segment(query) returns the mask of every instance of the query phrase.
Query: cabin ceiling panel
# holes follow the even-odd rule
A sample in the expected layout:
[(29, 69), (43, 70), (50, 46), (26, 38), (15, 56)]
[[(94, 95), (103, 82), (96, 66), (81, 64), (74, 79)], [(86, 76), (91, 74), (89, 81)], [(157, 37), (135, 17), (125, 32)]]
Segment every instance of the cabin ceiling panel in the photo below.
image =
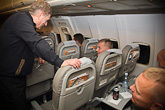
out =
[[(137, 13), (141, 13), (141, 14), (145, 12), (148, 13), (153, 13), (158, 12), (160, 13), (165, 12), (164, 8), (165, 4), (165, 0), (46, 0), (51, 6), (53, 9), (53, 15), (57, 16), (68, 15), (88, 15), (103, 14), (104, 11), (104, 14), (124, 14)], [(28, 9), (30, 6), (35, 0), (0, 0), (0, 15), (9, 13), (13, 13), (16, 11), (23, 11), (28, 10)]]
[(133, 7), (125, 5), (115, 2), (106, 2), (108, 3), (96, 4), (95, 5), (96, 7), (101, 8), (107, 9), (110, 10), (125, 10), (136, 9), (136, 7)]
[(159, 8), (160, 6), (161, 5), (156, 5), (155, 3), (148, 0), (149, 1), (145, 0), (135, 0), (137, 1), (133, 0), (125, 0), (121, 2), (120, 0), (119, 3), (123, 3), (121, 4), (131, 7), (136, 7), (138, 9), (151, 8)]
[(55, 15), (62, 14), (66, 14), (66, 15), (71, 13), (74, 14), (72, 13), (77, 13), (81, 14), (79, 13), (93, 12), (97, 12), (106, 11), (107, 9), (96, 8), (96, 7), (90, 4), (84, 3), (82, 4), (84, 5), (80, 4), (73, 4), (60, 6), (56, 7), (52, 7), (53, 11), (54, 16)]

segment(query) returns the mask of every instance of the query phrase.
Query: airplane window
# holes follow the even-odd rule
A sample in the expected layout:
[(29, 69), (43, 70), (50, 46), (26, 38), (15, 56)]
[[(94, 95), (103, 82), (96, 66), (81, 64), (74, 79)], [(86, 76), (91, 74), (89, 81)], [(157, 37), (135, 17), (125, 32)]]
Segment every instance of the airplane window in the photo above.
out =
[(116, 41), (112, 41), (113, 45), (113, 49), (114, 48), (118, 49), (118, 42)]
[(111, 42), (113, 43), (113, 47), (114, 49), (118, 49), (118, 41), (115, 39), (110, 38)]
[(140, 48), (140, 56), (138, 61), (136, 62), (143, 64), (148, 64), (149, 63), (150, 55), (150, 46), (148, 45), (139, 44)]
[(67, 34), (69, 35), (66, 35), (67, 38), (67, 42), (68, 40), (72, 40), (72, 39), (71, 35)]
[(91, 38), (88, 37), (84, 37), (86, 39), (84, 40), (89, 39)]
[(57, 42), (60, 43), (61, 42), (61, 38), (60, 34), (57, 34)]

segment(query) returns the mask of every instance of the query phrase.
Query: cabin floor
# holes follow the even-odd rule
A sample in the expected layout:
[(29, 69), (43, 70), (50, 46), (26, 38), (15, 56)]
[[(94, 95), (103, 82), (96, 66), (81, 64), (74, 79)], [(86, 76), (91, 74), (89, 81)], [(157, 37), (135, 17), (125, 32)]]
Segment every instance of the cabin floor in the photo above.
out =
[[(51, 102), (52, 98), (52, 91), (50, 91), (44, 95), (41, 96), (28, 101), (28, 110), (34, 110), (31, 105), (30, 103), (32, 100), (36, 100), (40, 106), (41, 104), (43, 109), (44, 110), (52, 110), (51, 104), (47, 104), (50, 102)], [(102, 102), (101, 103), (94, 107), (89, 109), (90, 110), (117, 110), (113, 108), (106, 104)], [(132, 101), (130, 100), (126, 105), (124, 108), (124, 110), (133, 110), (129, 107), (132, 105)], [(77, 110), (79, 110), (78, 108)]]

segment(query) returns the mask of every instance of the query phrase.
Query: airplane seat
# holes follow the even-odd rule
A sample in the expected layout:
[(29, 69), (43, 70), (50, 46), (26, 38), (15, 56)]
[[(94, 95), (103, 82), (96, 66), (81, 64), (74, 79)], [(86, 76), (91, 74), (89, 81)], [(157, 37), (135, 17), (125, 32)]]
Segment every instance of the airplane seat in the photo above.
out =
[(96, 77), (96, 69), (93, 61), (88, 58), (84, 57), (82, 58), (80, 58), (81, 63), (82, 61), (81, 68), (77, 69), (75, 69), (71, 66), (68, 66), (60, 68), (57, 71), (53, 81), (53, 94), (52, 101), (53, 109), (56, 110), (75, 110), (89, 102), (92, 98), (94, 90), (95, 83)]
[(134, 43), (127, 45), (122, 49), (122, 54), (123, 52), (122, 57), (122, 66), (119, 71), (119, 78), (123, 76), (126, 72), (130, 74), (134, 69), (136, 65), (137, 60), (139, 59), (140, 53), (140, 48), (138, 44)]
[[(98, 96), (96, 97), (100, 96), (98, 97), (103, 97), (104, 93), (104, 92), (99, 93), (98, 91), (101, 89), (104, 91), (106, 90), (109, 85), (110, 87), (110, 83), (111, 85), (112, 83), (116, 78), (122, 63), (122, 51), (119, 49), (109, 49), (109, 50), (102, 52), (98, 57), (96, 61), (96, 83), (95, 88), (96, 92), (95, 97)], [(99, 95), (100, 93), (101, 95), (101, 96)]]
[(60, 56), (58, 57), (64, 60), (68, 59), (79, 58), (80, 56), (80, 48), (76, 41), (72, 40), (68, 41), (66, 41), (59, 43), (59, 44), (56, 49), (56, 54)]
[[(43, 64), (39, 64), (38, 62), (38, 58), (35, 58), (34, 61), (32, 73), (30, 74), (26, 77), (27, 81), (26, 88), (26, 99), (29, 100), (31, 99), (39, 96), (42, 95), (52, 89), (52, 80), (54, 76), (54, 65), (52, 65), (49, 63), (45, 61), (45, 63)], [(55, 39), (54, 34), (50, 33), (51, 34), (47, 34), (40, 37), (44, 38), (49, 44), (50, 46), (54, 51), (55, 45)]]
[(83, 41), (81, 48), (81, 57), (87, 57), (93, 60), (94, 61), (96, 61), (97, 55), (97, 51), (96, 51), (98, 40), (99, 39), (93, 38), (89, 39), (87, 39)]

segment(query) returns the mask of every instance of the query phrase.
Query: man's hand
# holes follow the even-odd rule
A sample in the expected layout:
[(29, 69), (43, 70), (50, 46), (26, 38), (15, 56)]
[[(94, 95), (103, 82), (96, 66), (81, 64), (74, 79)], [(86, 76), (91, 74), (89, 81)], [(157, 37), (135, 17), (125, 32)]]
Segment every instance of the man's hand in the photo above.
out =
[(80, 68), (81, 64), (81, 61), (79, 59), (75, 58), (76, 59), (69, 59), (64, 61), (61, 66), (62, 67), (70, 65), (74, 67), (75, 68)]
[(40, 56), (38, 59), (38, 63), (40, 64), (44, 64), (45, 63), (45, 59), (44, 61)]

